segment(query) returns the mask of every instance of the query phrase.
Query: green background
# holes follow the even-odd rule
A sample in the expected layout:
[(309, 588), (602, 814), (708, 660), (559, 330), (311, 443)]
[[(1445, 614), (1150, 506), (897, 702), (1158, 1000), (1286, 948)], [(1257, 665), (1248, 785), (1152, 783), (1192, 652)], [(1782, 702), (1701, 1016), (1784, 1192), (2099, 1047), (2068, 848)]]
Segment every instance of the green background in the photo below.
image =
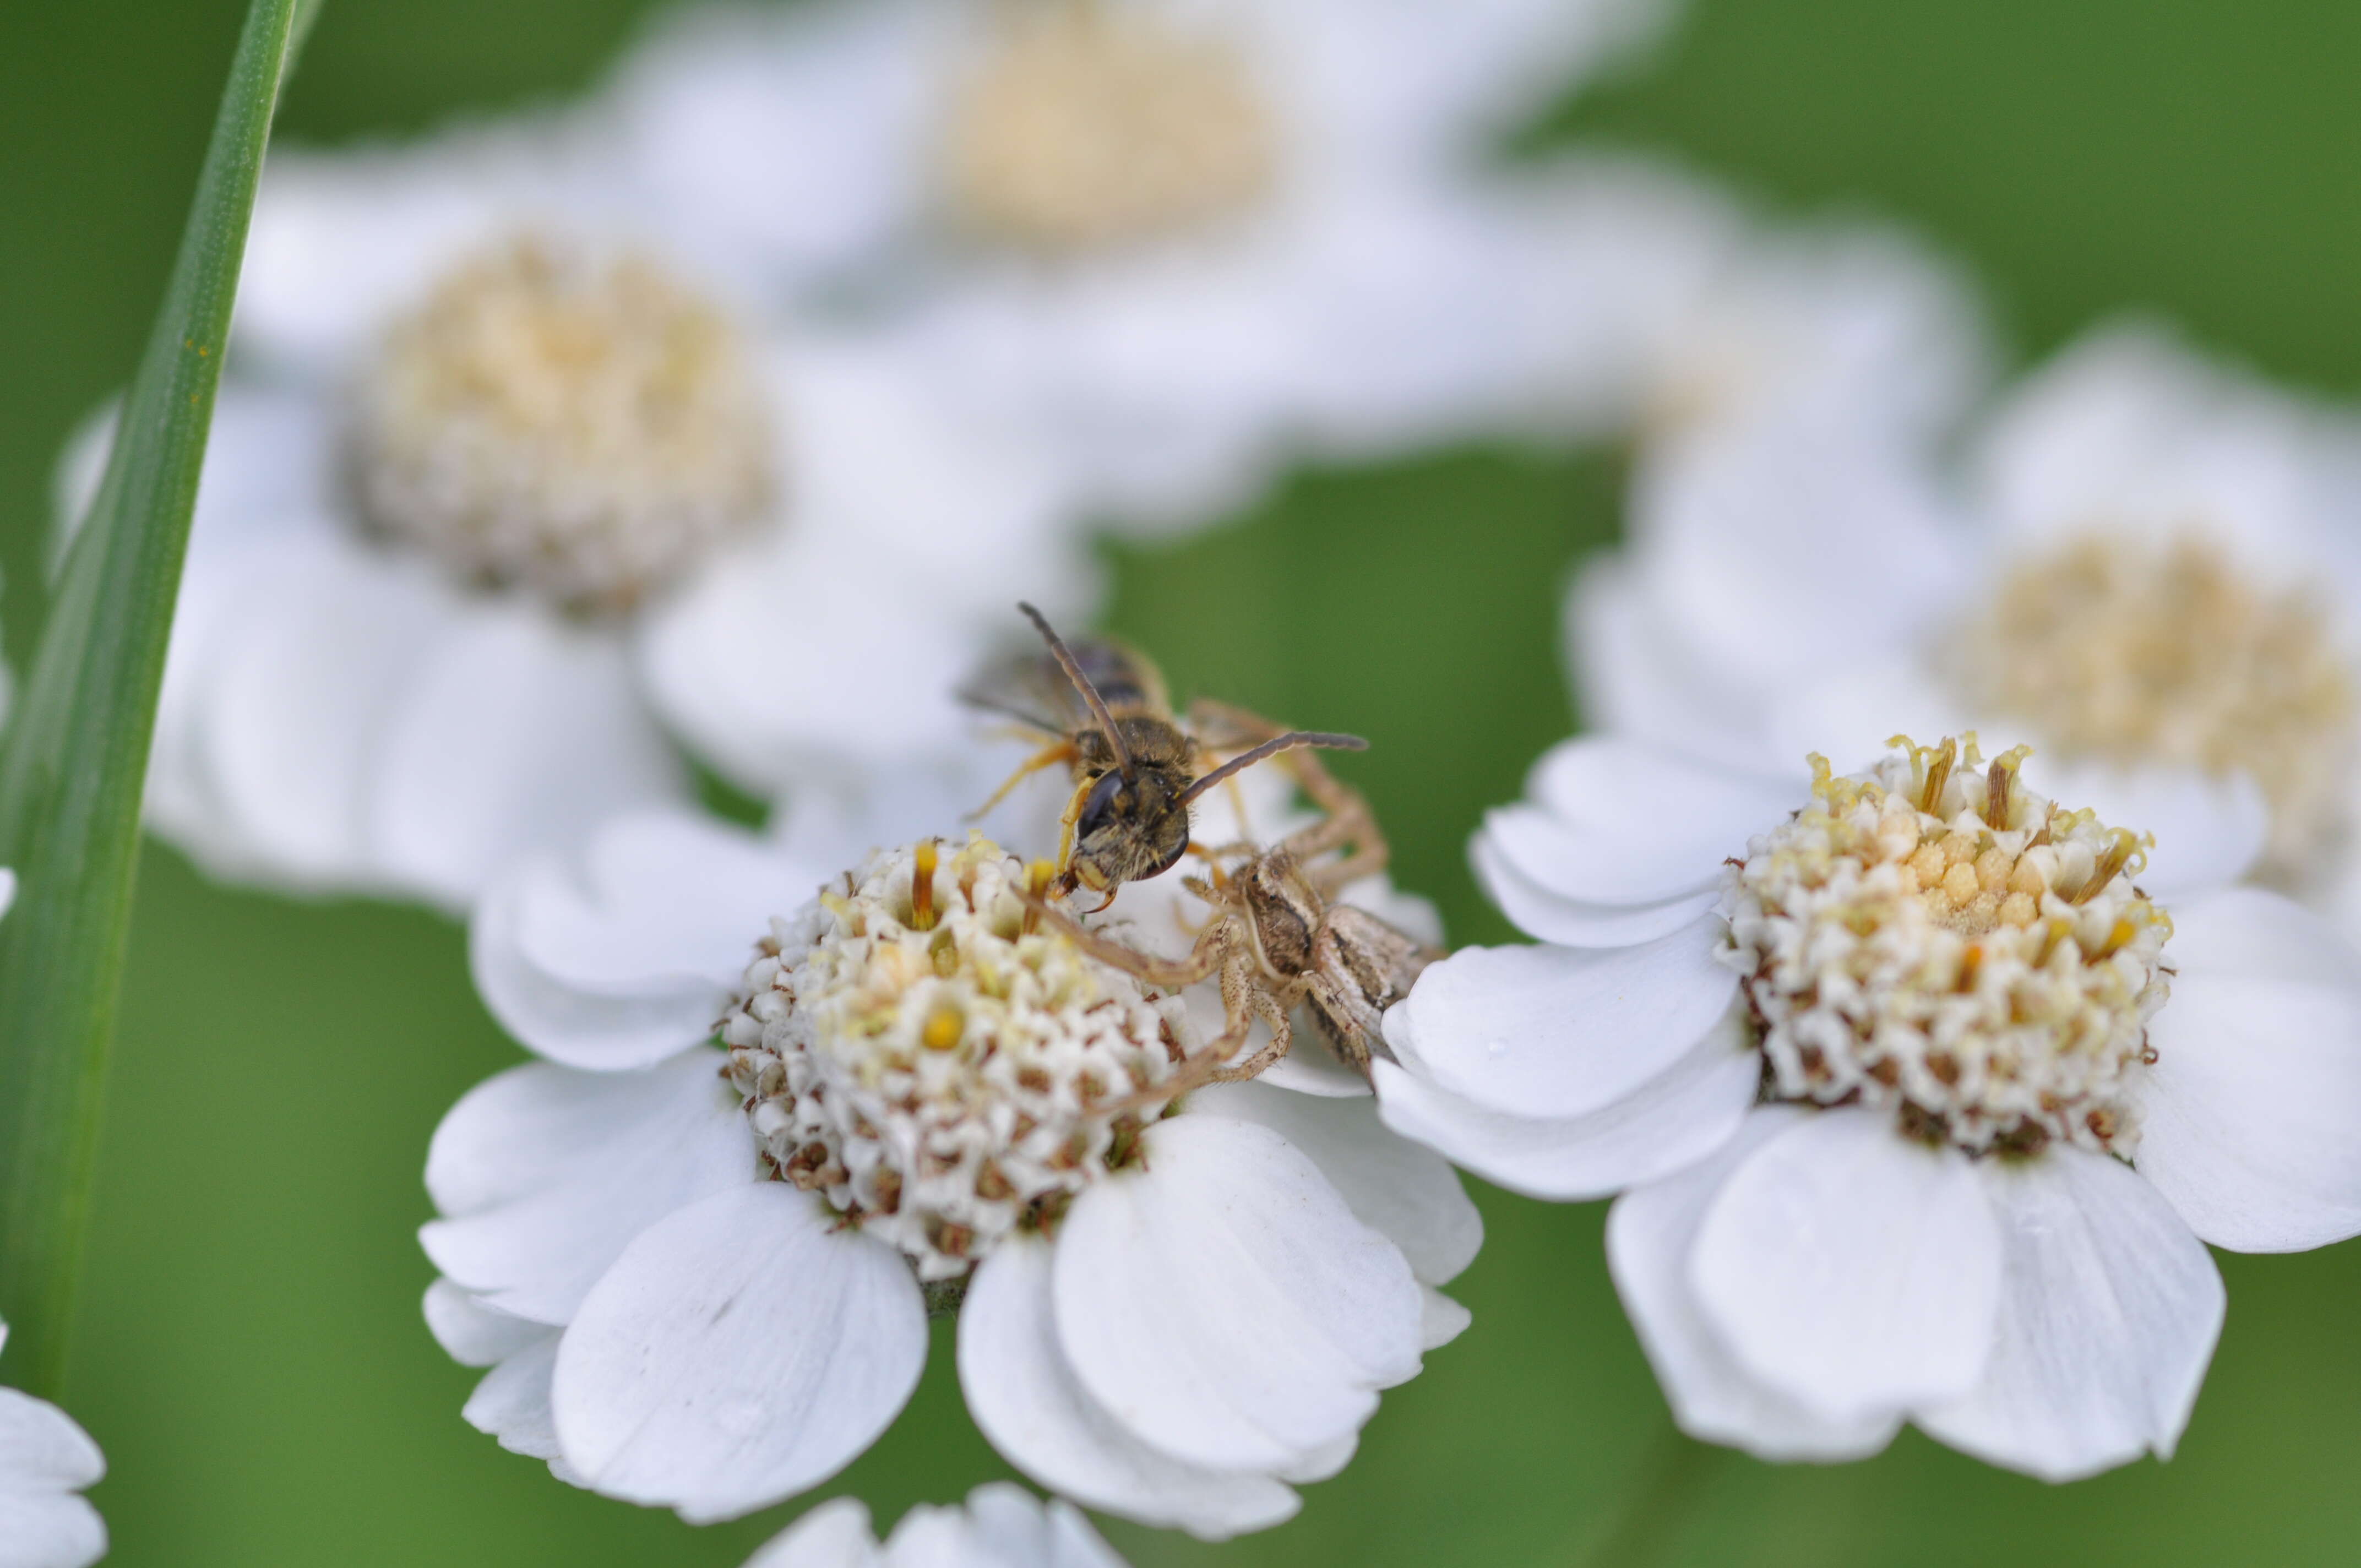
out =
[[(788, 1513), (707, 1530), (569, 1490), (458, 1420), (471, 1375), (448, 1364), (419, 1323), (422, 1151), (436, 1117), (464, 1088), (516, 1058), (468, 991), (458, 929), (414, 911), (295, 905), (209, 889), (170, 852), (150, 852), (143, 874), (70, 1404), (106, 1448), (113, 1473), (98, 1491), (124, 1564), (735, 1564)], [(1653, 67), (1565, 107), (1550, 132), (1675, 149), (1788, 211), (1861, 210), (1910, 219), (1968, 260), (1989, 284), (2019, 358), (2125, 306), (2168, 312), (2214, 345), (2307, 386), (2350, 390), (2360, 365), (2361, 8), (2323, 0), (1712, 0)], [(1456, 1288), (1477, 1326), (1385, 1402), (1355, 1464), (1284, 1529), (1222, 1549), (1236, 1563), (1575, 1563), (1635, 1495), (1664, 1560), (1705, 1564), (2353, 1563), (2361, 1549), (2361, 1248), (2224, 1262), (2233, 1304), (2220, 1351), (2180, 1456), (2061, 1490), (1983, 1468), (1909, 1433), (1872, 1464), (1784, 1469), (1678, 1443), (1602, 1270), (1599, 1206), (1549, 1207), (1482, 1192), (1490, 1244)], [(1556, 658), (1555, 596), (1570, 562), (1613, 532), (1614, 461), (1468, 452), (1379, 471), (1303, 476), (1256, 514), (1180, 547), (1119, 553), (1115, 624), (1159, 652), (1177, 684), (1374, 740), (1356, 771), (1393, 829), (1402, 881), (1439, 897), (1461, 940), (1504, 937), (1465, 872), (1461, 845), (1484, 806), (1514, 795), (1526, 762), (1571, 726)], [(51, 453), (71, 423), (127, 376), (159, 292), (241, 10), (233, 0), (83, 0), (12, 6), (0, 27), (0, 543), (8, 649), (21, 669), (39, 613), (38, 551)], [(582, 84), (634, 23), (635, 0), (329, 0), (283, 116), (286, 133), (319, 142), (397, 131)], [(964, 1417), (941, 1339), (913, 1409), (842, 1481), (886, 1519), (1002, 1472)], [(1107, 1532), (1140, 1565), (1212, 1561), (1214, 1548), (1115, 1525)]]

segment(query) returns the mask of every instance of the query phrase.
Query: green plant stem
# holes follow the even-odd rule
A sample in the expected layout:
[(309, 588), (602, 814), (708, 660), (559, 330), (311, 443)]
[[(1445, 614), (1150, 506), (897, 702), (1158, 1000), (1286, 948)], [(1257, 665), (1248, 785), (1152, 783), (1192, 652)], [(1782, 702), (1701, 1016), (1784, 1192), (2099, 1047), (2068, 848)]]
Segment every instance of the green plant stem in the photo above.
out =
[(1584, 1568), (1659, 1568), (1668, 1561), (1683, 1526), (1692, 1514), (1724, 1451), (1690, 1440), (1668, 1422), (1643, 1453), (1621, 1493), (1620, 1505), (1580, 1560)]
[(104, 479), (69, 554), (23, 697), (0, 753), (0, 861), (18, 872), (20, 896), (0, 927), (0, 1315), (10, 1327), (5, 1380), (49, 1395), (60, 1387), (95, 1157), (107, 1049), (121, 978), (138, 840), (138, 813), (158, 691), (247, 225), (298, 0), (251, 0), (165, 300), (127, 394)]

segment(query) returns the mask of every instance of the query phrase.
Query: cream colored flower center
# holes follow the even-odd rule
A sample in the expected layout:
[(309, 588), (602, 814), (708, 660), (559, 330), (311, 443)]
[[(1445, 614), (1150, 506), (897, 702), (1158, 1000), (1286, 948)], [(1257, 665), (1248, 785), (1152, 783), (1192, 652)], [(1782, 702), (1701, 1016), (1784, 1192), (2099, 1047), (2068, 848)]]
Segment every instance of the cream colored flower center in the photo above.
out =
[(2130, 881), (2143, 861), (2143, 839), (2031, 794), (2015, 780), (2024, 748), (1984, 764), (1972, 736), (1921, 749), (1897, 738), (1898, 751), (1864, 776), (1835, 778), (1817, 756), (1812, 803), (1753, 843), (1727, 881), (1723, 906), (1730, 929), (1725, 960), (1740, 970), (1759, 1030), (1769, 1091), (1784, 1100), (1890, 1109), (1912, 1135), (1945, 1139), (1972, 1152), (2036, 1150), (2053, 1139), (2128, 1157), (2137, 1140), (2134, 1091), (2147, 1059), (2147, 1023), (2168, 995), (2159, 956), (2171, 923)]
[(445, 277), (419, 306), (392, 323), (357, 391), (350, 437), (352, 470), (364, 516), (379, 532), (423, 548), (467, 580), (530, 590), (572, 609), (621, 610), (674, 578), (717, 539), (759, 517), (774, 494), (773, 427), (763, 389), (737, 331), (719, 311), (640, 256), (592, 258), (527, 238), (473, 258)]
[(1278, 153), (1276, 122), (1244, 56), (1221, 39), (1177, 30), (1139, 10), (1093, 0), (1037, 0), (1008, 16), (989, 53), (954, 97), (947, 125), (946, 179), (954, 218), (988, 237), (1046, 252), (1072, 252), (1157, 238), (1198, 227), (1252, 206), (1272, 182)]
[(1018, 892), (1048, 882), (977, 834), (948, 856), (931, 842), (877, 855), (794, 917), (779, 921), (746, 978), (746, 1000), (723, 1021), (731, 1080), (743, 1098), (767, 1168), (903, 1249), (925, 1282), (956, 1279), (1012, 1230), (1052, 1225), (1076, 1194), (1128, 1158), (1138, 1131), (1172, 1096), (1157, 1093), (1184, 1055), (1179, 1003), (1149, 1000), (1128, 977), (1083, 955), (1066, 938), (1038, 929)]
[(2270, 860), (2284, 872), (2316, 863), (2321, 850), (2345, 830), (2345, 782), (2356, 756), (2356, 707), (2353, 676), (2317, 606), (2300, 591), (2272, 592), (2244, 579), (2215, 548), (2193, 538), (2161, 546), (2096, 535), (2015, 567), (1984, 609), (1952, 640), (1944, 660), (1963, 696), (1982, 709), (2022, 723), (2066, 757), (2192, 766), (2221, 774), (2243, 768), (2253, 775), (2271, 806)]

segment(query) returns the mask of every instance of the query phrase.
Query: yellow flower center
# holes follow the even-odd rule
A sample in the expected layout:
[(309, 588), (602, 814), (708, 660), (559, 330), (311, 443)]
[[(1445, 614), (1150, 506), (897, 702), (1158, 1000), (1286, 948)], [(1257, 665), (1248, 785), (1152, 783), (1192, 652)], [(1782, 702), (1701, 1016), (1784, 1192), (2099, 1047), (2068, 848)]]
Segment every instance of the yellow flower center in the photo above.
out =
[(2345, 783), (2356, 746), (2354, 678), (2317, 605), (2300, 590), (2272, 592), (2244, 578), (2214, 547), (2192, 538), (2160, 546), (2095, 535), (2015, 567), (1988, 604), (1949, 641), (1941, 661), (1963, 696), (1978, 708), (2021, 723), (2063, 756), (2126, 764), (2167, 763), (2224, 773), (2242, 769), (2251, 773), (2271, 807), (2270, 861), (2284, 874), (2317, 862), (2319, 850), (2345, 830)]
[(773, 424), (762, 386), (737, 332), (720, 312), (641, 256), (595, 258), (523, 238), (463, 261), (389, 329), (356, 394), (348, 451), (363, 515), (380, 534), (423, 549), (466, 581), (528, 589), (571, 609), (622, 610), (675, 577), (717, 539), (760, 516), (773, 495)]
[(1971, 736), (1922, 749), (1897, 738), (1898, 751), (1866, 775), (1835, 779), (1819, 757), (1811, 804), (1750, 846), (1747, 859), (1730, 872), (1723, 905), (1731, 934), (1726, 959), (1741, 972), (1775, 1095), (1821, 1104), (1858, 1102), (1892, 1110), (1906, 1130), (1972, 1150), (2031, 1151), (2054, 1139), (2127, 1156), (2137, 1140), (2133, 1091), (2147, 1057), (2146, 1023), (2168, 994), (2159, 956), (2171, 923), (2131, 882), (2142, 861), (2143, 839), (2028, 793), (2016, 781), (2023, 748), (1984, 764)]
[(1115, 247), (1188, 232), (1252, 206), (1271, 185), (1277, 160), (1277, 126), (1245, 58), (1219, 38), (1178, 31), (1147, 16), (1093, 0), (1040, 0), (1008, 16), (988, 53), (957, 92), (949, 115), (945, 153), (949, 201), (956, 221), (986, 237), (1046, 253), (1068, 253)]

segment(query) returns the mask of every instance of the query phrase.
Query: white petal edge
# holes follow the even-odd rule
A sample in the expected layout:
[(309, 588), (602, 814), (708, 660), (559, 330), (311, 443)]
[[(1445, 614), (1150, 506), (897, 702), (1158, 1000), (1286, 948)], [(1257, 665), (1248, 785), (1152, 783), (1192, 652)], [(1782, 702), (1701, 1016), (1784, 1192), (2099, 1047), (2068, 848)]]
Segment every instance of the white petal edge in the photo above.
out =
[(1980, 1459), (2053, 1482), (2071, 1481), (2127, 1463), (2147, 1451), (2169, 1459), (2190, 1415), (2223, 1323), (2227, 1299), (2210, 1254), (2160, 1194), (2129, 1168), (2107, 1157), (2056, 1146), (2034, 1159), (1977, 1162), (2004, 1233), (2004, 1288), (1996, 1344), (1983, 1377), (1962, 1400), (1916, 1412), (1916, 1422), (1929, 1434)]
[(720, 1053), (700, 1049), (638, 1073), (588, 1074), (541, 1062), (512, 1069), (470, 1091), (446, 1114), (430, 1145), (426, 1181), (445, 1217), (421, 1227), (421, 1245), (442, 1273), (497, 1310), (554, 1325), (567, 1322), (583, 1298), (639, 1233), (690, 1202), (758, 1179), (752, 1133), (719, 1075)]
[(1389, 1019), (1388, 1036), (1406, 1066), (1415, 1065), (1437, 1088), (1483, 1107), (1528, 1118), (1568, 1118), (1591, 1113), (1624, 1097), (1686, 1056), (1728, 1012), (1739, 983), (1736, 972), (1716, 959), (1727, 936), (1721, 920), (1699, 919), (1650, 943), (1604, 949), (1543, 946), (1465, 948), (1427, 969)]
[(1751, 1377), (1718, 1337), (1697, 1303), (1688, 1281), (1688, 1266), (1705, 1214), (1732, 1169), (1760, 1145), (1811, 1113), (1790, 1107), (1766, 1107), (1754, 1112), (1714, 1157), (1672, 1176), (1636, 1187), (1617, 1201), (1609, 1212), (1606, 1234), (1607, 1255), (1619, 1293), (1680, 1428), (1692, 1438), (1737, 1446), (1766, 1461), (1841, 1462), (1864, 1457), (1883, 1450), (1901, 1426), (1901, 1416), (1889, 1411), (1832, 1421)]
[(871, 1444), (906, 1404), (922, 1368), (928, 1340), (921, 1294), (898, 1252), (838, 1224), (822, 1203), (779, 1182), (761, 1182), (717, 1194), (676, 1212), (636, 1238), (585, 1300), (560, 1344), (552, 1401), (565, 1459), (592, 1489), (633, 1502), (670, 1505), (692, 1524), (734, 1518), (805, 1490), (840, 1470)]
[(1219, 1116), (1182, 1116), (1155, 1124), (1143, 1138), (1146, 1169), (1093, 1186), (1072, 1207), (1058, 1237), (1053, 1284), (1060, 1344), (1086, 1393), (1140, 1440), (1183, 1462), (1215, 1469), (1279, 1469), (1355, 1432), (1377, 1409), (1377, 1392), (1418, 1372), (1422, 1299), (1408, 1262), (1391, 1242), (1359, 1221), (1310, 1158), (1268, 1129)]
[(2361, 1234), (2361, 957), (2321, 918), (2275, 893), (2238, 887), (2173, 905), (2174, 936), (2165, 953), (2178, 968), (2169, 1000), (2151, 1023), (2148, 1037), (2158, 1058), (2145, 1084), (2141, 1138), (2134, 1162), (2204, 1241), (2242, 1253), (2305, 1250)]
[(1383, 1126), (1372, 1099), (1321, 1099), (1256, 1082), (1213, 1086), (1191, 1097), (1190, 1113), (1223, 1115), (1268, 1127), (1312, 1158), (1361, 1221), (1385, 1234), (1401, 1249), (1419, 1281), (1429, 1286), (1447, 1283), (1472, 1263), (1484, 1240), (1482, 1219), (1446, 1159)]
[(1581, 1116), (1559, 1119), (1530, 1117), (1488, 1109), (1451, 1094), (1421, 1078), (1397, 1008), (1387, 1016), (1388, 1036), (1404, 1061), (1374, 1064), (1379, 1112), (1387, 1125), (1496, 1185), (1532, 1197), (1554, 1201), (1588, 1201), (1667, 1174), (1711, 1156), (1736, 1132), (1754, 1101), (1762, 1068), (1735, 1011), (1675, 1064), (1620, 1100)]
[(971, 1414), (996, 1452), (1039, 1484), (1091, 1507), (1154, 1526), (1182, 1529), (1202, 1540), (1216, 1541), (1276, 1525), (1296, 1513), (1300, 1501), (1289, 1487), (1268, 1475), (1249, 1471), (1218, 1472), (1187, 1464), (1145, 1446), (1091, 1400), (1064, 1360), (1054, 1322), (1052, 1246), (1038, 1238), (1010, 1237), (983, 1260), (973, 1276), (958, 1319), (959, 1373)]
[(1989, 1364), (1999, 1305), (2002, 1264), (2000, 1230), (1971, 1162), (1960, 1151), (1905, 1141), (1888, 1116), (1859, 1109), (1815, 1113), (1770, 1138), (1738, 1162), (1706, 1211), (1689, 1262), (1688, 1283), (1708, 1322), (1748, 1375), (1832, 1422), (1867, 1420), (1966, 1393)]

